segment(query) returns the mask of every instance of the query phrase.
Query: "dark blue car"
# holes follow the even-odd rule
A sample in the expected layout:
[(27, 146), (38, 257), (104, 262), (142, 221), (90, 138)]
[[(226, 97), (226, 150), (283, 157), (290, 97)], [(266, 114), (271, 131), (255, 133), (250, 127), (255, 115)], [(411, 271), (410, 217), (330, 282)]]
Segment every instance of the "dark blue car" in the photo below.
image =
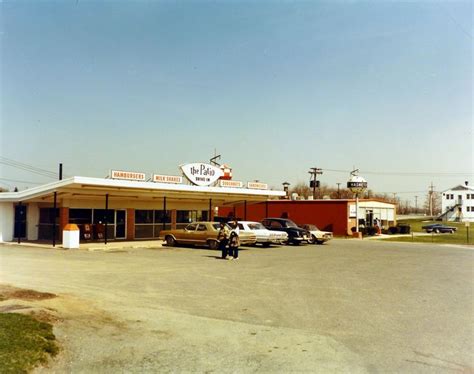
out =
[(422, 229), (426, 230), (427, 233), (433, 233), (431, 232), (438, 233), (453, 233), (458, 229), (455, 227), (448, 226), (441, 224), (432, 224), (428, 225), (422, 226)]

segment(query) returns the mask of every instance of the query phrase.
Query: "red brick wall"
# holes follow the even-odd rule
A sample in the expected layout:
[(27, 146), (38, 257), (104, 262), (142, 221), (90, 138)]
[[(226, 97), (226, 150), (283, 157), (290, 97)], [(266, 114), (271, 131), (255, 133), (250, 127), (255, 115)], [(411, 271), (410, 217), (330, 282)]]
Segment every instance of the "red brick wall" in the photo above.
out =
[(60, 207), (59, 210), (59, 240), (62, 241), (64, 227), (69, 223), (69, 208), (65, 207)]
[[(288, 213), (288, 218), (299, 224), (314, 224), (322, 230), (332, 231), (336, 235), (348, 235), (348, 205), (347, 201), (343, 200), (294, 201), (288, 200), (278, 200), (276, 201), (268, 201), (267, 215), (266, 212), (266, 203), (251, 204), (247, 204), (247, 215), (246, 219), (250, 221), (260, 221), (267, 217), (281, 217), (284, 213)], [(219, 207), (219, 216), (226, 216), (233, 213), (234, 207)], [(235, 213), (238, 218), (244, 219), (244, 204), (235, 207)]]

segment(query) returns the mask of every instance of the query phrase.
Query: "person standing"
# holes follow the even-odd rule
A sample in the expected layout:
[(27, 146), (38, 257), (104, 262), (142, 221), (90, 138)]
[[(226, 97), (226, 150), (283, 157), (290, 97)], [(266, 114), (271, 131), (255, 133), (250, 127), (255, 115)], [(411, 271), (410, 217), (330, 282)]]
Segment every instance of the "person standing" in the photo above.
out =
[(240, 232), (237, 220), (234, 220), (232, 224), (232, 230), (230, 234), (229, 245), (229, 251), (234, 260), (238, 260), (239, 258), (239, 253), (240, 237), (239, 239)]
[(219, 242), (219, 248), (221, 251), (221, 258), (223, 259), (227, 259), (228, 257), (228, 251), (227, 246), (229, 241), (230, 231), (228, 226), (223, 222), (220, 223), (220, 228), (218, 234), (217, 239)]

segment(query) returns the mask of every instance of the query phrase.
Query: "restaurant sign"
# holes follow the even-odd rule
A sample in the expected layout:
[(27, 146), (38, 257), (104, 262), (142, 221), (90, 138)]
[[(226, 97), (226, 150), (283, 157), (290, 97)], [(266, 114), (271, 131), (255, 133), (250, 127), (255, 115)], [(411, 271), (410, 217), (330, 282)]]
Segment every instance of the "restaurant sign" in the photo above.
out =
[(260, 189), (264, 190), (268, 189), (268, 185), (264, 183), (256, 182), (248, 182), (247, 184), (247, 188), (252, 189)]
[(180, 176), (176, 176), (162, 175), (154, 174), (153, 177), (153, 182), (162, 183), (181, 184), (183, 180), (184, 179)]
[(219, 182), (219, 186), (222, 187), (238, 188), (242, 188), (243, 186), (243, 182), (239, 181), (227, 180), (220, 180)]
[(218, 180), (224, 174), (222, 170), (215, 166), (209, 164), (201, 163), (192, 163), (179, 166), (189, 181), (194, 184), (200, 186), (208, 186), (212, 184)]
[(145, 173), (135, 172), (123, 171), (115, 170), (111, 170), (110, 174), (110, 178), (113, 179), (127, 180), (138, 181), (145, 181), (146, 179)]

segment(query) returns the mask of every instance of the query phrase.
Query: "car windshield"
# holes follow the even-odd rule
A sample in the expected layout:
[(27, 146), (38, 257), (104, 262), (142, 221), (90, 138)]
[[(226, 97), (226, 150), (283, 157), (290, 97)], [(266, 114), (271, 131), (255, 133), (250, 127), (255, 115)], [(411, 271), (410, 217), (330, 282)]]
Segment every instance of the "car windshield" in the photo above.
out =
[(318, 231), (318, 229), (315, 225), (309, 224), (305, 225), (302, 227), (305, 228), (307, 230), (314, 231)]
[(286, 220), (284, 224), (284, 226), (288, 227), (289, 228), (298, 228), (298, 227), (294, 222), (290, 220)]
[(261, 230), (266, 228), (260, 223), (249, 223), (248, 226), (249, 229), (252, 230)]

